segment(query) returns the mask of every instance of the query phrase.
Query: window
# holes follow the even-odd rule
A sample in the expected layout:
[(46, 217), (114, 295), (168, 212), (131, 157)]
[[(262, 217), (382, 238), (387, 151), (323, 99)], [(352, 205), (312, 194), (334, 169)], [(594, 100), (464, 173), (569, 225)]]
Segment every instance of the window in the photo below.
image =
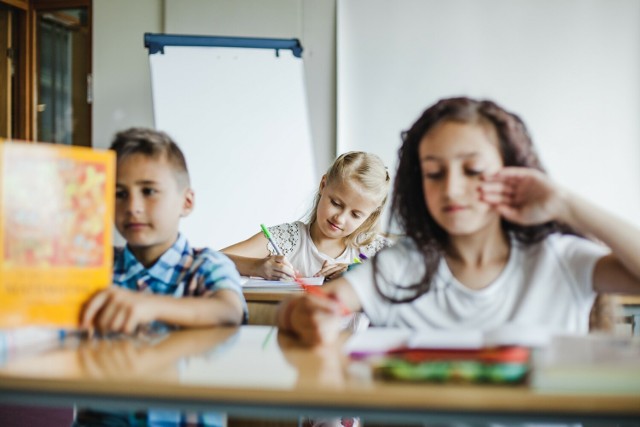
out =
[(91, 0), (0, 0), (0, 52), (8, 52), (4, 55), (0, 54), (0, 138), (24, 139), (72, 145), (91, 146)]

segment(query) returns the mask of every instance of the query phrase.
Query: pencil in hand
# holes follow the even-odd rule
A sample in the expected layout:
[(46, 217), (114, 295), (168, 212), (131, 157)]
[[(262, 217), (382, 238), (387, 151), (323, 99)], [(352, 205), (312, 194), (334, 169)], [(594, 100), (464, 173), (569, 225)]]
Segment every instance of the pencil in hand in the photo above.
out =
[(296, 276), (295, 280), (298, 285), (306, 292), (313, 295), (332, 300), (338, 303), (341, 313), (342, 316), (351, 314), (351, 310), (341, 301), (334, 295), (323, 292), (318, 285), (311, 285), (307, 284), (300, 278)]
[(264, 224), (260, 224), (260, 226), (264, 235), (268, 240), (271, 244), (277, 255), (283, 255), (283, 253), (277, 244)]

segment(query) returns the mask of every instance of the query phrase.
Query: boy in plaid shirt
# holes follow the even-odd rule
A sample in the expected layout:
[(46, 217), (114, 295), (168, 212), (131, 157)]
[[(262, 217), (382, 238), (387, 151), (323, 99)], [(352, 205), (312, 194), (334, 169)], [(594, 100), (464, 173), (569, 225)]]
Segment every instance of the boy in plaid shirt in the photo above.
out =
[[(190, 214), (194, 205), (194, 193), (190, 186), (189, 175), (183, 154), (173, 140), (165, 133), (143, 128), (132, 128), (117, 134), (110, 148), (117, 152), (115, 226), (127, 243), (126, 247), (114, 249), (113, 286), (97, 293), (85, 304), (81, 318), (81, 327), (103, 333), (111, 332), (133, 334), (140, 327), (155, 322), (176, 326), (189, 327), (227, 325), (239, 325), (247, 320), (247, 307), (242, 293), (239, 273), (232, 261), (222, 253), (208, 249), (192, 249), (178, 230), (180, 218)], [(148, 413), (136, 414), (123, 411), (98, 411), (79, 409), (76, 413), (74, 426), (151, 424), (180, 425), (191, 423), (210, 425), (224, 425), (224, 414), (186, 414), (175, 411), (153, 410)]]
[(102, 332), (134, 333), (139, 326), (156, 321), (178, 326), (239, 325), (246, 316), (246, 304), (242, 294), (239, 274), (234, 265), (225, 255), (209, 249), (193, 250), (178, 230), (179, 219), (191, 213), (194, 205), (194, 193), (191, 188), (185, 159), (179, 147), (164, 133), (148, 129), (134, 128), (117, 134), (110, 148), (117, 152), (115, 226), (127, 242), (126, 248), (115, 248), (113, 281), (115, 285), (96, 294), (85, 304), (80, 326)]

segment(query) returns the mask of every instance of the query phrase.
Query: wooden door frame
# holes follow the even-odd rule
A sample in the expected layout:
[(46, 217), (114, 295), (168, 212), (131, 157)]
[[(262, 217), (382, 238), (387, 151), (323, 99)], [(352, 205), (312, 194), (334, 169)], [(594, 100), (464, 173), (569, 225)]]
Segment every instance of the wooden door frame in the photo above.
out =
[[(86, 7), (88, 11), (88, 21), (91, 28), (89, 35), (89, 61), (88, 65), (89, 73), (92, 74), (92, 0), (0, 0), (0, 4), (13, 7), (18, 13), (17, 23), (18, 29), (17, 51), (19, 60), (15, 65), (22, 78), (13, 96), (17, 103), (18, 117), (16, 134), (19, 139), (33, 141), (37, 132), (37, 112), (37, 75), (36, 16), (38, 11), (67, 8)], [(91, 136), (92, 118), (92, 106), (89, 110), (89, 133)]]

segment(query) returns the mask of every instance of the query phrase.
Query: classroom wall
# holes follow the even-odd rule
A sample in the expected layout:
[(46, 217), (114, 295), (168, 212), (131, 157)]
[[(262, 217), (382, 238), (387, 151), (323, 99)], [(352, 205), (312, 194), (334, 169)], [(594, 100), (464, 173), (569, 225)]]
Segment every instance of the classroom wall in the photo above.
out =
[[(115, 131), (134, 125), (153, 126), (153, 116), (148, 58), (141, 34), (169, 30), (208, 34), (286, 37), (299, 37), (303, 43), (311, 127), (318, 172), (326, 168), (337, 153), (361, 148), (381, 154), (393, 173), (400, 131), (407, 128), (424, 107), (439, 97), (460, 93), (495, 98), (525, 118), (552, 174), (562, 182), (612, 208), (634, 222), (640, 224), (640, 94), (640, 14), (637, 0), (562, 0), (558, 1), (460, 0), (445, 2), (433, 0), (280, 0), (94, 0), (93, 70), (94, 74), (93, 137), (95, 147), (106, 147)], [(423, 47), (419, 55), (414, 54), (417, 45)], [(489, 82), (488, 86), (480, 87), (477, 82)], [(336, 28), (336, 14), (341, 24)]]
[[(117, 131), (133, 126), (155, 127), (148, 52), (144, 47), (143, 36), (144, 32), (207, 35), (290, 38), (299, 38), (303, 46), (304, 70), (315, 171), (324, 171), (335, 158), (335, 67), (335, 0), (137, 0), (133, 2), (125, 0), (94, 0), (93, 13), (94, 37), (93, 44), (94, 99), (93, 110), (93, 142), (95, 147), (106, 148)], [(215, 201), (199, 198), (198, 212), (215, 212)], [(116, 233), (116, 244), (123, 244), (122, 238)], [(277, 221), (293, 220), (298, 218), (282, 218)]]
[(137, 0), (133, 2), (125, 0), (95, 0), (94, 5), (94, 84), (93, 139), (95, 147), (106, 147), (115, 131), (134, 125), (153, 126), (152, 98), (147, 50), (143, 46), (143, 32), (160, 32), (205, 35), (299, 38), (304, 48), (305, 73), (311, 129), (317, 170), (325, 170), (335, 157), (335, 0)]
[(406, 130), (428, 105), (443, 97), (463, 95), (492, 99), (520, 115), (526, 122), (548, 171), (562, 184), (640, 225), (640, 3), (636, 0), (518, 0), (393, 0), (338, 0), (338, 153), (359, 148), (377, 152), (394, 171), (401, 131)]
[(115, 132), (133, 126), (154, 127), (148, 55), (143, 43), (143, 33), (148, 32), (162, 32), (162, 0), (94, 0), (93, 5), (93, 115), (92, 138), (94, 147), (107, 148)]

